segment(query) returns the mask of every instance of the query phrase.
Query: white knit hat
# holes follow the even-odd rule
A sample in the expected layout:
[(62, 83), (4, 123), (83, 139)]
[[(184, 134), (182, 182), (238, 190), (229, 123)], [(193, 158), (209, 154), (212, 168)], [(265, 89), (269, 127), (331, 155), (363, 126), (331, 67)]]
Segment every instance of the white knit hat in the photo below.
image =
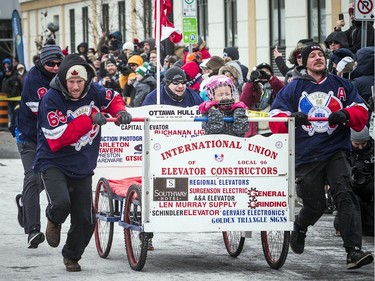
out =
[(134, 43), (130, 42), (125, 42), (122, 47), (122, 50), (129, 50), (134, 51)]
[(70, 79), (71, 78), (81, 78), (87, 81), (87, 76), (88, 76), (86, 68), (82, 65), (72, 65), (68, 70), (66, 74), (66, 80)]

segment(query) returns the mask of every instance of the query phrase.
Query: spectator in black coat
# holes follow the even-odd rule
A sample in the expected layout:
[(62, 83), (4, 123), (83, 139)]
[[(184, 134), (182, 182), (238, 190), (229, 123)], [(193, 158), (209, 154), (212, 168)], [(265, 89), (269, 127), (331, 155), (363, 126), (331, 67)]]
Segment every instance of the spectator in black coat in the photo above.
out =
[(351, 74), (352, 82), (354, 84), (362, 98), (363, 98), (365, 102), (368, 102), (372, 94), (372, 87), (374, 87), (374, 47), (365, 47), (367, 48), (362, 48), (357, 51), (357, 66)]
[[(356, 21), (354, 18), (354, 3), (351, 3), (348, 11), (351, 21), (351, 25), (348, 30), (344, 31), (349, 45), (348, 48), (355, 54), (362, 47), (366, 47), (361, 45), (362, 21)], [(365, 24), (367, 25), (366, 42), (366, 46), (374, 46), (374, 26), (373, 28), (374, 21), (366, 21)], [(345, 20), (338, 20), (336, 25), (334, 29), (336, 31), (341, 31), (345, 24)]]

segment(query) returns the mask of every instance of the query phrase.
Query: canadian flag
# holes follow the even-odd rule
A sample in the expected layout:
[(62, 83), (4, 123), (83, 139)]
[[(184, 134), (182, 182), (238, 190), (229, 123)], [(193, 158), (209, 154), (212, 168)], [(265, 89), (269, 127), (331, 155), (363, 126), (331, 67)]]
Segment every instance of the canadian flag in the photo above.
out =
[(157, 24), (157, 1), (160, 1), (160, 27), (159, 25), (160, 31), (160, 41), (162, 41), (169, 37), (169, 38), (173, 43), (177, 43), (181, 41), (182, 39), (182, 35), (181, 31), (180, 31), (174, 27), (173, 23), (169, 21), (168, 17), (172, 11), (172, 6), (170, 0), (155, 0), (154, 3), (154, 38), (156, 38)]

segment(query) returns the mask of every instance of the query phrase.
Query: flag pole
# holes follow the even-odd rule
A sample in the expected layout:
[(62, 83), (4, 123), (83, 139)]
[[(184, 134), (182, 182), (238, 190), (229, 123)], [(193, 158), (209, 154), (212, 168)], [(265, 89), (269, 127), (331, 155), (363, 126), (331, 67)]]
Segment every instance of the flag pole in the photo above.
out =
[(157, 98), (157, 103), (159, 106), (160, 102), (160, 69), (159, 65), (160, 61), (160, 24), (160, 0), (156, 0), (156, 20), (155, 24), (156, 32), (155, 40), (157, 51), (157, 66), (156, 64), (157, 86), (156, 90)]

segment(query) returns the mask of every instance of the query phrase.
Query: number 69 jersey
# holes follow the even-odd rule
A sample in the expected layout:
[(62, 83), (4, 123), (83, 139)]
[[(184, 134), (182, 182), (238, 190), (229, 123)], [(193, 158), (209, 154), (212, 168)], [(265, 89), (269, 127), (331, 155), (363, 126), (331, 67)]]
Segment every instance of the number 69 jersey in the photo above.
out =
[[(91, 67), (87, 68), (88, 75), (85, 88), (80, 98), (75, 99), (70, 96), (66, 88), (65, 72), (60, 69), (65, 66), (61, 64), (58, 74), (51, 83), (51, 87), (42, 99), (39, 106), (38, 125), (38, 142), (36, 159), (34, 165), (34, 171), (43, 171), (49, 168), (54, 167), (58, 168), (71, 178), (82, 178), (93, 174), (97, 161), (101, 132), (100, 126), (92, 123), (91, 114), (97, 112), (109, 113), (111, 116), (115, 116), (117, 112), (125, 110), (124, 102), (121, 96), (115, 91), (102, 87), (95, 83), (90, 83), (93, 75), (90, 71)], [(63, 77), (63, 82), (60, 82), (60, 77)], [(72, 64), (66, 66), (68, 69)], [(85, 65), (81, 60), (80, 64)]]

